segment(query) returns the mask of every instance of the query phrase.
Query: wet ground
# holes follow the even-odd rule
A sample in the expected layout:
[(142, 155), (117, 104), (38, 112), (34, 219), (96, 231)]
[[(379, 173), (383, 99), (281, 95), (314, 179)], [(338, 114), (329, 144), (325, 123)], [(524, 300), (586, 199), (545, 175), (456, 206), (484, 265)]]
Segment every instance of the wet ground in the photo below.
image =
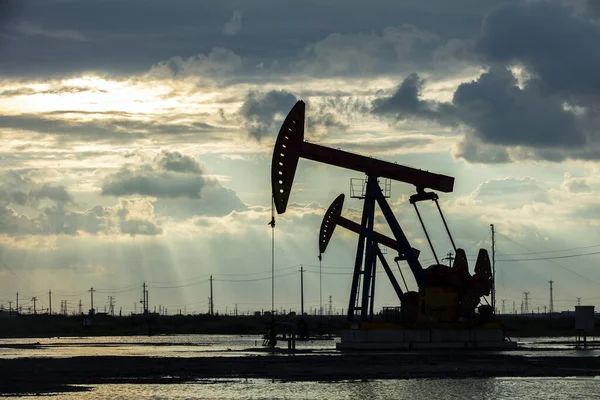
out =
[(299, 345), (299, 351), (295, 353), (284, 351), (272, 353), (261, 347), (257, 337), (219, 336), (205, 336), (201, 337), (75, 338), (4, 341), (0, 346), (0, 394), (61, 392), (73, 390), (86, 390), (87, 386), (110, 384), (178, 384), (210, 380), (235, 379), (261, 379), (294, 382), (338, 382), (350, 380), (397, 380), (434, 378), (555, 377), (600, 377), (600, 352), (596, 349), (575, 349), (569, 338), (549, 339), (531, 339), (517, 350), (504, 352), (481, 351), (377, 352), (342, 353), (334, 350), (334, 341), (307, 342)]

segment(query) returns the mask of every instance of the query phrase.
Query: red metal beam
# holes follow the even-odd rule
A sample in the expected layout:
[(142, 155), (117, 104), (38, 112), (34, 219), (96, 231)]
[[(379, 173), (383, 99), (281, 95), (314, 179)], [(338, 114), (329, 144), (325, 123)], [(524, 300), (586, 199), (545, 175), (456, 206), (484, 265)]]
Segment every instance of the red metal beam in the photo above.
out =
[(300, 156), (303, 158), (343, 168), (362, 172), (368, 175), (386, 178), (415, 185), (422, 188), (428, 188), (439, 191), (446, 192), (452, 192), (454, 181), (453, 177), (442, 175), (381, 160), (352, 153), (307, 142), (303, 142)]

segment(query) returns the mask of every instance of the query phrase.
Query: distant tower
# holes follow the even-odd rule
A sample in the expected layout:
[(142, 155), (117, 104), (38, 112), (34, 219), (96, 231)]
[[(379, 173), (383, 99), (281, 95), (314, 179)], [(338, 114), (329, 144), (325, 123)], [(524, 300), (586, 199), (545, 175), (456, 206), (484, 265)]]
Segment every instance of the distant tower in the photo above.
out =
[(332, 297), (330, 294), (329, 299), (329, 304), (328, 315), (331, 316), (332, 314)]
[(114, 308), (115, 304), (114, 300), (114, 296), (108, 296), (109, 304), (109, 314), (112, 316), (114, 316)]
[(502, 314), (505, 314), (505, 301), (507, 300), (503, 299), (502, 300)]
[(577, 305), (580, 306), (581, 306), (581, 301), (582, 297), (578, 297), (576, 298), (577, 300)]
[(209, 311), (210, 315), (214, 315), (214, 306), (213, 287), (213, 278), (211, 274), (210, 276), (210, 292), (209, 307)]
[(523, 292), (524, 298), (524, 308), (523, 312), (526, 314), (530, 313), (529, 312), (529, 293), (531, 292)]
[(550, 296), (549, 311), (551, 315), (554, 311), (553, 304), (553, 281), (551, 280), (549, 281), (550, 287)]

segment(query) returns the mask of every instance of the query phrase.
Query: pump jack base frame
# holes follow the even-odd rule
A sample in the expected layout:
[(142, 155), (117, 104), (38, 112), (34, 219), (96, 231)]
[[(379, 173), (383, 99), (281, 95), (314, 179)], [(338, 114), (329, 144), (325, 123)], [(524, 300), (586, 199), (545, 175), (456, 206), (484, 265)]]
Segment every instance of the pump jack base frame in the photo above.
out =
[(517, 342), (507, 340), (501, 327), (497, 326), (449, 329), (433, 328), (409, 329), (400, 327), (396, 324), (373, 324), (354, 325), (355, 329), (346, 329), (341, 332), (341, 341), (336, 344), (336, 350), (441, 350), (445, 349), (510, 350), (517, 348)]

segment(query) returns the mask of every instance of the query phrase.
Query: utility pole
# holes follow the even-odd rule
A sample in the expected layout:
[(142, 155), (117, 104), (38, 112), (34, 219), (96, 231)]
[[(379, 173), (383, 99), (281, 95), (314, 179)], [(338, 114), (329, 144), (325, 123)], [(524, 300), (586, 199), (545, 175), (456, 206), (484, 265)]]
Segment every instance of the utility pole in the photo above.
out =
[(9, 315), (12, 315), (12, 301), (9, 301)]
[(82, 300), (80, 298), (78, 306), (78, 313), (80, 316), (83, 312)]
[(516, 314), (515, 301), (513, 299), (513, 314), (517, 315)]
[(491, 302), (491, 306), (494, 313), (496, 312), (496, 301), (495, 278), (495, 232), (494, 225), (490, 224), (491, 229), (492, 245), (492, 279)]
[(503, 299), (501, 300), (502, 302), (502, 313), (504, 316), (505, 312), (505, 301), (507, 300)]
[[(322, 315), (322, 267), (322, 257), (320, 253), (318, 257), (319, 261), (319, 314)], [(322, 332), (319, 333), (322, 334)]]
[(530, 292), (523, 292), (524, 298), (524, 313), (527, 314), (528, 314), (529, 310), (529, 297), (528, 297)]
[(87, 291), (90, 292), (91, 298), (91, 304), (90, 315), (93, 315), (95, 313), (93, 301), (93, 295), (95, 291), (92, 286), (91, 289)]
[(33, 301), (33, 304), (34, 314), (37, 314), (36, 309), (36, 307), (37, 297), (33, 297), (31, 300)]
[(553, 280), (551, 280), (549, 281), (550, 287), (550, 296), (549, 311), (551, 315), (554, 311), (553, 304)]
[(142, 303), (143, 309), (142, 313), (145, 314), (147, 313), (147, 309), (146, 298), (147, 298), (146, 291), (146, 284), (147, 283), (143, 282), (142, 289), (142, 299), (140, 302)]
[(452, 252), (448, 252), (446, 257), (442, 259), (442, 261), (447, 260), (449, 261), (449, 267), (452, 267), (452, 262), (454, 259), (454, 257)]
[(332, 314), (332, 297), (333, 296), (329, 295), (329, 306), (328, 315), (331, 316)]
[(50, 291), (48, 292), (49, 296), (49, 304), (48, 315), (51, 315), (52, 313), (52, 299), (51, 301), (52, 297), (51, 296), (52, 292)]
[(581, 306), (581, 301), (582, 297), (576, 297), (577, 301), (577, 305), (580, 306)]
[(305, 315), (304, 314), (304, 299), (303, 280), (303, 274), (304, 270), (302, 264), (300, 269), (301, 275), (301, 316)]
[(17, 292), (16, 295), (16, 309), (18, 315), (20, 313), (19, 304), (19, 292)]
[[(274, 301), (275, 285), (274, 281), (275, 271), (275, 226), (276, 226), (274, 205), (275, 199), (273, 195), (271, 203), (271, 221), (267, 224), (271, 226), (271, 325), (270, 330), (274, 335), (275, 329), (275, 310)], [(271, 347), (274, 347), (275, 345), (274, 341), (270, 338), (269, 340)], [(211, 277), (211, 288), (212, 286), (212, 275)], [(211, 305), (212, 303), (212, 292), (211, 294)]]
[(214, 276), (210, 275), (210, 302), (209, 306), (210, 310), (210, 314), (211, 316), (214, 315), (214, 310), (213, 291), (213, 277)]

